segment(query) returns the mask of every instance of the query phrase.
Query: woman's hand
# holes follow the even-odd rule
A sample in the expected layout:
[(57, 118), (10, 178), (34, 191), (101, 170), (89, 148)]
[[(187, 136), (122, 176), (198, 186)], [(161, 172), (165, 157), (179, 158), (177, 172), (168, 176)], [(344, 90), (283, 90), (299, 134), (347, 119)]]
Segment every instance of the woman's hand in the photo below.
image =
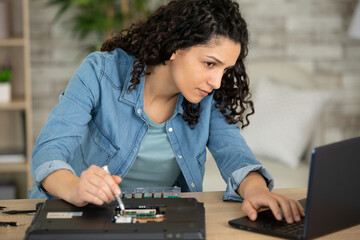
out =
[(302, 207), (298, 201), (273, 193), (269, 191), (263, 178), (259, 173), (255, 172), (250, 172), (247, 176), (239, 186), (238, 192), (244, 199), (242, 206), (242, 211), (253, 221), (255, 221), (257, 217), (257, 211), (262, 207), (269, 207), (277, 220), (282, 220), (282, 211), (284, 216), (287, 223), (299, 222), (305, 215), (304, 211)]
[(78, 206), (84, 206), (90, 203), (101, 205), (115, 200), (114, 195), (120, 195), (120, 189), (118, 185), (121, 181), (120, 176), (110, 176), (105, 170), (98, 166), (92, 164), (86, 171), (82, 172), (80, 178), (68, 170), (62, 169), (55, 171), (47, 176), (42, 182), (42, 185), (44, 189), (53, 195), (63, 199), (68, 202)]
[(68, 198), (70, 202), (77, 206), (86, 206), (89, 202), (97, 205), (101, 205), (105, 203), (109, 203), (115, 200), (114, 195), (120, 195), (120, 189), (118, 185), (121, 181), (121, 178), (118, 176), (112, 176), (99, 166), (92, 165), (85, 171), (83, 171), (79, 179), (70, 190)]
[(242, 211), (253, 221), (255, 221), (257, 217), (257, 211), (262, 207), (269, 207), (277, 220), (282, 220), (282, 216), (281, 209), (287, 223), (299, 222), (305, 215), (304, 211), (299, 202), (295, 200), (273, 193), (268, 190), (254, 189), (251, 193), (247, 194), (247, 198), (244, 199), (242, 206)]

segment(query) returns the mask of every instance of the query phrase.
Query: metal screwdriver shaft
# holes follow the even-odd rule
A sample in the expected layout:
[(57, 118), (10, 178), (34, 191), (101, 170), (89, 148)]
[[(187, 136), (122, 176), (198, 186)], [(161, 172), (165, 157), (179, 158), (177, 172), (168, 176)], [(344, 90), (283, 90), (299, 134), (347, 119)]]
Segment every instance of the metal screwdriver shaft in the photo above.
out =
[[(114, 195), (118, 203), (119, 208), (121, 209), (121, 213), (125, 213), (124, 214), (126, 217), (125, 207), (121, 199), (120, 195)], [(106, 165), (102, 167), (106, 172), (110, 174), (109, 169), (108, 171), (108, 166)]]

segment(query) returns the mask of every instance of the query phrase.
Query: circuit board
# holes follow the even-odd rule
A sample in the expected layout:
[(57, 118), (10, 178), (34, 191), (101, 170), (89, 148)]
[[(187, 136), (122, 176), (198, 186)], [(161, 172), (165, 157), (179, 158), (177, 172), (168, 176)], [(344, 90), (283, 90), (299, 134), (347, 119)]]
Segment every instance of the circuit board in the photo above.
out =
[(147, 187), (127, 188), (122, 188), (121, 191), (121, 197), (122, 199), (131, 198), (180, 198), (181, 196), (181, 189), (182, 188), (174, 186), (176, 187)]
[(137, 206), (130, 209), (125, 209), (123, 212), (119, 210), (121, 209), (116, 208), (114, 216), (113, 222), (118, 223), (134, 223), (138, 222), (142, 223), (153, 222), (161, 222), (165, 220), (166, 208), (167, 207), (160, 206), (149, 208), (148, 207), (139, 205), (141, 206)]
[[(160, 222), (165, 220), (165, 214), (166, 208), (162, 207), (158, 207), (150, 209), (141, 205), (131, 209), (126, 209), (122, 211), (118, 208), (116, 209), (116, 213), (113, 220), (116, 223), (132, 223), (139, 222), (143, 223), (150, 222)], [(136, 188), (121, 188), (122, 192), (120, 196), (122, 199), (147, 198), (181, 198), (181, 187), (138, 187)]]

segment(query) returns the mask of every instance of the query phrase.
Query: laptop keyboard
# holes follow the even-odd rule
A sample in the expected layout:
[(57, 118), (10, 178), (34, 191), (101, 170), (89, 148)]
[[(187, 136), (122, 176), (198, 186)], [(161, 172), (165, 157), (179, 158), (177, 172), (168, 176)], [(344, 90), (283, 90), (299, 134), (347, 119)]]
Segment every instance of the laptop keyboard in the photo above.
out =
[(275, 230), (284, 233), (292, 235), (302, 235), (304, 226), (304, 217), (300, 222), (296, 222), (291, 224), (286, 223), (286, 221), (285, 220), (281, 221), (278, 221), (261, 225), (262, 228), (268, 230)]

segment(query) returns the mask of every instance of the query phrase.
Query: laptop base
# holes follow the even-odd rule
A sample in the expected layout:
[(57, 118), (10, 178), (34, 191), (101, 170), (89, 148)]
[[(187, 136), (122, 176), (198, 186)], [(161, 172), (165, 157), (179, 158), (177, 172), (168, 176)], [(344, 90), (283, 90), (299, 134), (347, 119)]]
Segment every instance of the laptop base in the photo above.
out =
[(86, 240), (99, 239), (107, 240), (122, 239), (205, 239), (205, 212), (204, 205), (193, 198), (179, 198), (157, 199), (148, 198), (150, 199), (123, 199), (126, 209), (133, 210), (127, 214), (132, 216), (133, 220), (129, 222), (123, 222), (115, 220), (119, 215), (119, 211), (115, 202), (104, 206), (89, 205), (85, 207), (76, 207), (62, 200), (56, 199), (48, 199), (43, 203), (38, 205), (37, 213), (31, 225), (27, 230), (25, 240), (45, 239), (58, 240), (56, 239), (77, 240), (82, 239)]

